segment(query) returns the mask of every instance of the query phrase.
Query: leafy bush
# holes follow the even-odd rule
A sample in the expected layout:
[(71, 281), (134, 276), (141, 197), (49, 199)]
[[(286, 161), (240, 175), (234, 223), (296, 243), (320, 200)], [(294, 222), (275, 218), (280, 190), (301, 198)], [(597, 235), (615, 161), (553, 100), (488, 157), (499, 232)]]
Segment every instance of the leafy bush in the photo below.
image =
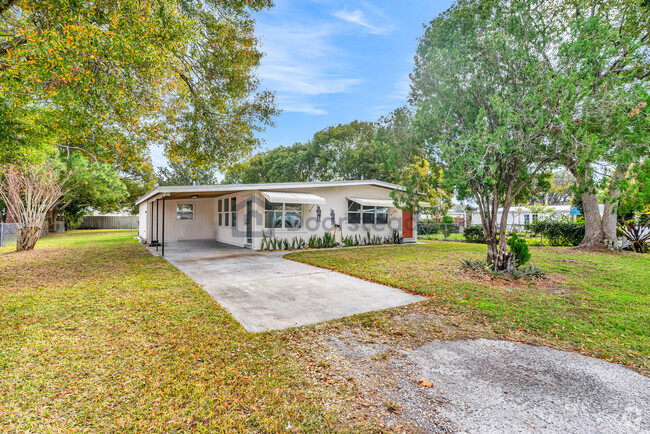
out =
[(512, 237), (507, 240), (507, 244), (509, 248), (511, 253), (515, 254), (515, 265), (517, 268), (525, 265), (531, 258), (531, 254), (529, 251), (529, 247), (526, 242), (525, 238), (519, 238), (515, 232)]
[(389, 242), (393, 244), (401, 244), (402, 242), (402, 238), (399, 231), (397, 230), (393, 230), (390, 238)]
[(464, 229), (463, 235), (468, 242), (477, 243), (485, 243), (485, 240), (482, 226), (470, 226)]
[(585, 231), (584, 221), (580, 220), (575, 222), (569, 221), (559, 221), (547, 219), (543, 221), (534, 223), (529, 225), (528, 229), (536, 234), (541, 234), (545, 240), (552, 246), (578, 246), (584, 237)]
[(328, 248), (337, 246), (336, 245), (335, 236), (331, 233), (327, 232), (323, 234), (323, 243), (322, 241), (323, 247), (324, 247)]
[(455, 223), (453, 217), (449, 216), (450, 215), (446, 215), (442, 217), (441, 222), (441, 223), (446, 224), (453, 224)]

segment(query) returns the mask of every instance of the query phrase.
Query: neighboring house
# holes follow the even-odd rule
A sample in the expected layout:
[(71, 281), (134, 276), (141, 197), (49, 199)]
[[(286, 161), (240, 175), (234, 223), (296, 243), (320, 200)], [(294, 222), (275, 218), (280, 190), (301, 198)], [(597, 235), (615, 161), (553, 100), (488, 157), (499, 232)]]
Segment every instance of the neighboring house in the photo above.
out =
[[(544, 211), (543, 212), (523, 206), (512, 206), (508, 212), (507, 225), (526, 225), (534, 222), (535, 221), (541, 221), (553, 215), (564, 216), (572, 220), (578, 216), (571, 215), (572, 205), (557, 205), (555, 206), (543, 206)], [(481, 224), (482, 220), (480, 212), (476, 211), (472, 215), (472, 224)], [(500, 222), (502, 214), (502, 208), (499, 208), (497, 215), (497, 222)], [(602, 216), (604, 206), (599, 204), (599, 209)]]
[(394, 230), (398, 231), (406, 242), (415, 242), (417, 238), (417, 226), (412, 215), (395, 207), (389, 193), (402, 187), (385, 182), (368, 180), (354, 181), (187, 186), (158, 186), (136, 202), (139, 207), (139, 236), (149, 244), (186, 240), (197, 240), (206, 239), (259, 250), (263, 236), (271, 236), (291, 240), (295, 237), (306, 241), (313, 235), (321, 236), (326, 232), (333, 233), (336, 225), (336, 241), (340, 240), (341, 232), (343, 236), (379, 236), (383, 239), (392, 235)]

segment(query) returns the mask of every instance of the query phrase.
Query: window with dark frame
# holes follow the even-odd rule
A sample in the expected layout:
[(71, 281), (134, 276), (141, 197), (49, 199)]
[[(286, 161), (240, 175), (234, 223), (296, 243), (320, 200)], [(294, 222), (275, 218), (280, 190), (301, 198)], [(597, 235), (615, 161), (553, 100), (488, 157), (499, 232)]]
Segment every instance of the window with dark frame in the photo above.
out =
[(236, 223), (237, 219), (236, 214), (236, 197), (235, 199), (234, 197), (230, 199), (231, 203), (230, 210), (231, 208), (231, 226), (236, 227)]
[(272, 203), (265, 199), (265, 207), (264, 226), (265, 228), (292, 229), (298, 229), (302, 227), (302, 204), (280, 203)]
[(347, 222), (350, 224), (357, 224), (361, 223), (361, 212), (360, 214), (361, 207), (358, 203), (348, 200), (348, 205)]
[(218, 225), (221, 226), (223, 225), (223, 206), (222, 199), (219, 199), (218, 202)]
[(348, 200), (347, 224), (388, 224), (388, 207), (362, 206), (354, 201)]

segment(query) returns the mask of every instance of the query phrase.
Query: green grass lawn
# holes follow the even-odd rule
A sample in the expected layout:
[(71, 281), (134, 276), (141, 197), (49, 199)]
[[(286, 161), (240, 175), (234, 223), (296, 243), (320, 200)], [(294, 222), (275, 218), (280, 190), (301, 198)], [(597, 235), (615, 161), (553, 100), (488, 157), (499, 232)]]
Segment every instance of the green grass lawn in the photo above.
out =
[[(443, 233), (434, 233), (436, 234), (418, 235), (418, 239), (425, 240), (434, 240), (438, 239), (441, 240), (445, 239), (445, 234)], [(452, 240), (465, 240), (463, 234), (461, 234), (451, 233), (447, 235), (447, 239)]]
[(459, 334), (455, 338), (484, 336), (491, 338), (516, 340), (576, 351), (627, 365), (646, 375), (650, 373), (650, 255), (597, 253), (589, 253), (567, 248), (532, 248), (532, 262), (550, 274), (540, 282), (520, 280), (513, 282), (479, 276), (461, 269), (458, 259), (485, 259), (486, 245), (433, 241), (420, 245), (289, 253), (288, 258), (339, 271), (430, 297), (427, 309), (439, 315), (452, 315), (454, 320), (447, 324), (459, 329), (481, 329), (479, 334)]
[(543, 283), (487, 281), (462, 270), (456, 260), (464, 258), (483, 259), (486, 246), (466, 243), (430, 242), (424, 245), (372, 247), (293, 253), (288, 257), (427, 295), (428, 302), (348, 317), (318, 325), (250, 335), (202, 289), (165, 260), (148, 254), (133, 238), (136, 231), (77, 231), (44, 238), (33, 252), (14, 253), (11, 246), (0, 250), (0, 432), (135, 431), (315, 431), (376, 431), (384, 397), (359, 387), (327, 359), (334, 349), (323, 343), (335, 335), (354, 336), (366, 343), (383, 342), (408, 350), (436, 339), (490, 338), (508, 339), (572, 350), (625, 364), (646, 375), (650, 372), (649, 282), (650, 256), (585, 253), (563, 248), (533, 248), (533, 262), (551, 274)]
[(197, 285), (165, 260), (152, 256), (134, 240), (135, 231), (77, 231), (48, 237), (38, 242), (36, 251), (15, 253), (11, 246), (0, 250), (0, 425), (1, 432), (134, 431), (283, 431), (289, 426), (306, 431), (319, 431), (333, 419), (332, 411), (322, 409), (320, 390), (307, 383), (294, 356), (286, 347), (287, 334), (277, 333), (249, 334)]

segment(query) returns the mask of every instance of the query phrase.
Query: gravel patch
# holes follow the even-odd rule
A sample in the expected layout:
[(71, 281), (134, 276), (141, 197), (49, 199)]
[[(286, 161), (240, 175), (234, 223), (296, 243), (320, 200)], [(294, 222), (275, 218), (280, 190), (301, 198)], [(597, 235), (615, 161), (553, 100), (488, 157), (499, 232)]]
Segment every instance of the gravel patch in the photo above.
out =
[(401, 432), (446, 433), (503, 433), (532, 432), (555, 433), (650, 433), (650, 379), (622, 366), (570, 352), (506, 341), (485, 340), (437, 341), (410, 350), (397, 348), (385, 342), (371, 342), (365, 337), (349, 333), (323, 336), (320, 340), (321, 356), (331, 362), (329, 369), (336, 369), (334, 375), (354, 384), (355, 391), (362, 412), (379, 421), (379, 428)]
[(433, 342), (409, 353), (407, 359), (417, 366), (421, 375), (436, 384), (436, 392), (447, 399), (440, 413), (455, 422), (460, 432), (481, 433), (525, 432), (533, 429), (537, 432), (588, 433), (650, 433), (650, 379), (619, 365), (573, 353), (511, 342), (479, 339), (473, 341)]

